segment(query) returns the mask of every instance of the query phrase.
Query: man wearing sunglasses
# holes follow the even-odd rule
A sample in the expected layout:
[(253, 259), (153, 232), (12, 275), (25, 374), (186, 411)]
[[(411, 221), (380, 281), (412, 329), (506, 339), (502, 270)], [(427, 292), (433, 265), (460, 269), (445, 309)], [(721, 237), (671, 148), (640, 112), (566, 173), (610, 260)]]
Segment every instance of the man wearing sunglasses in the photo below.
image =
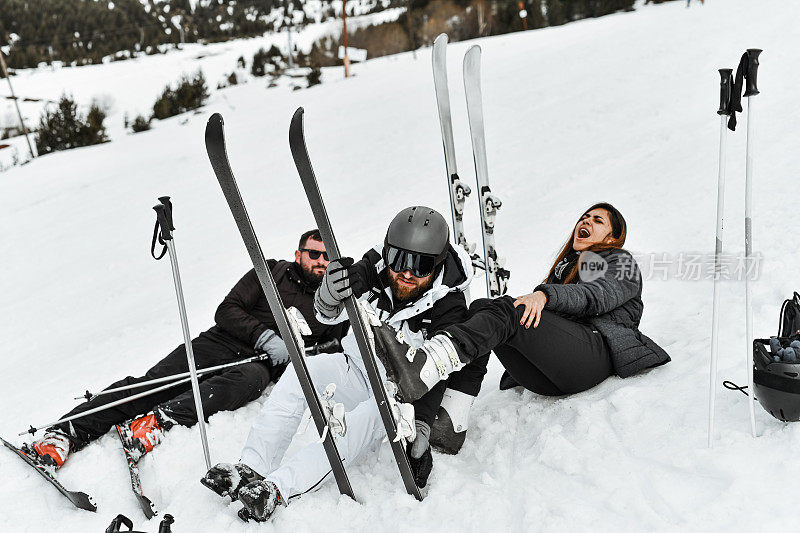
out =
[[(405, 341), (420, 345), (431, 334), (468, 317), (464, 292), (472, 280), (473, 272), (470, 258), (462, 248), (450, 246), (448, 224), (439, 212), (423, 206), (414, 206), (401, 211), (390, 224), (383, 243), (368, 251), (360, 261), (344, 258), (331, 262), (315, 295), (317, 318), (328, 325), (345, 321), (344, 300), (351, 294), (368, 303), (381, 320), (403, 334)], [(332, 475), (321, 441), (307, 445), (285, 461), (284, 455), (301, 422), (306, 404), (298, 381), (291, 367), (273, 390), (253, 424), (238, 465), (220, 464), (211, 469), (203, 483), (219, 494), (241, 500), (250, 515), (258, 520), (267, 520), (278, 505), (318, 487)], [(386, 435), (354, 336), (350, 333), (342, 341), (343, 352), (307, 359), (309, 371), (319, 392), (332, 382), (337, 386), (332, 401), (343, 404), (345, 433), (337, 438), (337, 445), (344, 464), (349, 465)], [(417, 484), (424, 488), (432, 467), (429, 439), (446, 389), (468, 410), (480, 387), (488, 359), (487, 353), (485, 359), (466, 366), (415, 403), (415, 421), (406, 420), (416, 427), (416, 438), (408, 444), (407, 450)], [(466, 429), (466, 414), (462, 414), (460, 433), (461, 443)], [(385, 377), (382, 365), (377, 361), (380, 370)]]
[[(200, 393), (206, 418), (219, 411), (236, 409), (258, 398), (270, 382), (278, 379), (289, 363), (289, 353), (277, 332), (278, 328), (254, 270), (250, 270), (238, 282), (220, 304), (215, 315), (216, 325), (192, 341), (196, 367), (200, 369), (234, 362), (264, 352), (269, 360), (234, 366), (201, 378)], [(176, 424), (190, 426), (198, 422), (192, 392), (188, 383), (71, 421), (48, 428), (44, 436), (30, 446), (30, 453), (47, 465), (57, 468), (61, 466), (70, 452), (79, 449), (103, 435), (115, 424), (122, 424), (132, 437), (135, 456), (140, 457), (161, 441), (164, 432)], [(267, 260), (285, 306), (297, 308), (309, 324), (312, 334), (304, 340), (307, 346), (341, 339), (347, 330), (347, 324), (325, 325), (315, 319), (313, 303), (314, 293), (319, 286), (329, 261), (319, 231), (315, 229), (302, 234), (293, 261)], [(140, 377), (127, 377), (107, 387), (114, 388), (188, 371), (185, 348), (183, 343)], [(158, 384), (101, 396), (81, 404), (66, 415), (73, 415), (162, 385)]]

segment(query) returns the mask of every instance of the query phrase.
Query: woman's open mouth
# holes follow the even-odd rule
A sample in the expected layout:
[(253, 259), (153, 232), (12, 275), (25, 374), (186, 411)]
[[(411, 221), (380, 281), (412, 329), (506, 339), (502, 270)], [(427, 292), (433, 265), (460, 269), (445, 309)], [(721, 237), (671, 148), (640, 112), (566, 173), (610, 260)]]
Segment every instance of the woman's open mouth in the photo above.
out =
[(590, 235), (590, 231), (585, 227), (581, 227), (578, 231), (578, 238), (588, 238)]

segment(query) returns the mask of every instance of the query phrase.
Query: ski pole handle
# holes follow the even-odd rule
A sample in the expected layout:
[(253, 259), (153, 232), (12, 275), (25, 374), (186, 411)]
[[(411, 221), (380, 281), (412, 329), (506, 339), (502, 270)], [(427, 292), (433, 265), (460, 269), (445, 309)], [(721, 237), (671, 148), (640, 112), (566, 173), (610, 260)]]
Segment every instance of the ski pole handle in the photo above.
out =
[(105, 531), (105, 533), (118, 533), (123, 530), (119, 529), (122, 525), (126, 526), (129, 530), (133, 530), (133, 524), (131, 520), (124, 515), (119, 514), (109, 525)]
[(761, 49), (747, 49), (747, 56), (746, 85), (746, 89), (744, 95), (746, 97), (753, 96), (759, 94), (760, 92), (757, 87), (757, 73), (759, 65), (759, 56), (762, 51)]
[(323, 353), (341, 351), (341, 342), (337, 339), (333, 339), (333, 340), (321, 343), (316, 344), (312, 346), (304, 348), (306, 355), (317, 355)]
[(731, 115), (731, 102), (733, 87), (733, 70), (728, 68), (724, 69), (719, 69), (718, 71), (720, 75), (720, 106), (717, 112), (718, 115)]
[(174, 232), (175, 226), (174, 228), (172, 209), (173, 211), (173, 206), (169, 196), (163, 196), (158, 198), (161, 204), (165, 206), (166, 217), (169, 224), (169, 230)]
[(167, 207), (163, 204), (158, 204), (152, 208), (156, 211), (158, 224), (160, 229), (160, 236), (161, 240), (166, 241), (172, 240), (171, 225), (171, 215), (167, 215)]

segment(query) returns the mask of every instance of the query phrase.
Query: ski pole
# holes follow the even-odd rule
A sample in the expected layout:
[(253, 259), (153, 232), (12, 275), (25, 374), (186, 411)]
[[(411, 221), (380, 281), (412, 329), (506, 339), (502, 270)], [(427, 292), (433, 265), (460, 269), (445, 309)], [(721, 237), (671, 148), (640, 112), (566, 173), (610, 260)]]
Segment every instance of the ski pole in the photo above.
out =
[(716, 223), (716, 232), (713, 289), (711, 356), (709, 402), (708, 447), (711, 448), (713, 444), (717, 367), (718, 348), (719, 300), (720, 302), (719, 285), (720, 265), (723, 248), (725, 178), (726, 162), (727, 119), (731, 112), (731, 101), (733, 78), (732, 69), (719, 69), (720, 78), (720, 106), (717, 112), (721, 121), (719, 152), (718, 181)]
[(189, 330), (175, 246), (172, 233), (174, 229), (172, 213), (172, 204), (168, 196), (158, 198), (161, 203), (153, 207), (157, 215), (156, 232), (161, 231), (157, 241), (165, 246), (169, 254), (182, 328), (185, 344), (188, 365), (194, 398), (206, 466), (210, 470), (211, 465), (207, 439), (205, 421), (199, 388), (199, 384)]
[[(18, 434), (20, 437), (28, 433), (33, 434), (38, 431), (61, 423), (73, 420), (124, 404), (149, 395), (155, 394), (190, 381), (189, 373), (171, 376), (173, 378), (183, 376), (187, 376), (182, 379), (178, 379), (165, 385), (105, 404), (89, 410), (45, 424), (30, 428)], [(306, 348), (306, 352), (311, 354), (320, 353), (326, 350), (331, 349), (342, 348), (338, 340), (333, 340)], [(245, 360), (234, 363), (230, 363), (222, 366), (232, 366), (236, 364), (242, 364), (249, 361)], [(213, 368), (207, 368), (197, 373), (211, 372)], [(250, 359), (255, 361), (259, 357), (264, 357), (264, 354)], [(143, 384), (154, 384), (153, 379)], [(99, 395), (111, 391), (102, 391)]]
[[(752, 360), (753, 346), (752, 287), (751, 287), (749, 271), (752, 260), (752, 188), (754, 137), (754, 122), (753, 97), (759, 94), (757, 87), (757, 73), (759, 62), (760, 49), (748, 49), (746, 53), (747, 59), (745, 76), (747, 83), (744, 95), (748, 101), (746, 153), (745, 206), (745, 279), (746, 303), (746, 364), (749, 390), (753, 392), (753, 364)], [(751, 430), (752, 436), (756, 437), (756, 432), (754, 408), (754, 395), (750, 394), (748, 399)]]
[[(189, 371), (183, 373), (171, 375), (131, 384), (111, 389), (106, 389), (96, 393), (92, 393), (87, 390), (83, 396), (75, 397), (75, 401), (83, 399), (90, 401), (105, 395), (170, 381), (191, 376)], [(246, 359), (196, 370), (198, 377), (203, 376), (209, 373), (228, 368), (252, 362), (267, 360), (269, 356), (264, 353)], [(341, 345), (337, 339), (311, 346), (305, 348), (306, 355), (315, 355), (333, 349), (341, 348)]]
[[(187, 372), (171, 375), (131, 384), (110, 389), (106, 389), (96, 393), (92, 393), (87, 390), (83, 396), (75, 397), (74, 400), (82, 400), (91, 401), (99, 397), (114, 393), (143, 387), (190, 377), (190, 372)], [(237, 361), (197, 370), (198, 378), (212, 372), (244, 364), (269, 359), (267, 354), (260, 355)]]
[(60, 419), (50, 423), (41, 425), (36, 427), (32, 426), (29, 429), (18, 434), (21, 437), (27, 433), (33, 434), (37, 431), (59, 424), (73, 420), (124, 404), (149, 395), (155, 394), (181, 384), (187, 383), (192, 378), (187, 378), (175, 381), (154, 389), (150, 390), (121, 399), (71, 416)]

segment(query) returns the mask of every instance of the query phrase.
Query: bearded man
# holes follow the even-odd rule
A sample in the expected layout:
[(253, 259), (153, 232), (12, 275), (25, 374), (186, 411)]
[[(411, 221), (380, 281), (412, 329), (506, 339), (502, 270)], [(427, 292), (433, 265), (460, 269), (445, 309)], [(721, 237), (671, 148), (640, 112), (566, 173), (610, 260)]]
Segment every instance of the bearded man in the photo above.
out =
[[(266, 360), (246, 363), (201, 376), (200, 393), (205, 418), (221, 411), (234, 410), (259, 397), (271, 381), (277, 381), (289, 362), (289, 355), (254, 270), (249, 270), (218, 306), (215, 316), (216, 325), (199, 335), (192, 343), (196, 367), (201, 369), (234, 362), (262, 353), (268, 355)], [(43, 438), (25, 446), (24, 451), (38, 462), (54, 469), (61, 467), (71, 452), (78, 450), (103, 435), (114, 425), (121, 425), (131, 439), (134, 458), (138, 459), (161, 441), (165, 432), (175, 425), (192, 426), (198, 421), (191, 386), (187, 383), (48, 428)], [(314, 294), (320, 284), (329, 261), (320, 233), (315, 229), (302, 233), (293, 261), (269, 259), (268, 265), (274, 277), (284, 305), (297, 308), (309, 324), (312, 334), (304, 339), (306, 346), (342, 339), (347, 330), (347, 324), (325, 325), (314, 318)], [(181, 344), (140, 377), (125, 377), (106, 388), (116, 388), (189, 371), (185, 346)], [(71, 416), (161, 386), (156, 384), (99, 396), (83, 403), (62, 417)]]
[[(421, 345), (429, 335), (467, 318), (465, 293), (473, 277), (471, 261), (466, 251), (449, 243), (449, 227), (441, 214), (427, 206), (413, 206), (400, 211), (390, 223), (383, 243), (368, 251), (359, 262), (346, 257), (331, 262), (315, 297), (316, 316), (322, 323), (335, 324), (346, 320), (343, 301), (351, 295), (366, 303), (384, 324), (413, 345)], [(309, 444), (284, 461), (284, 456), (302, 420), (306, 402), (296, 374), (289, 368), (269, 397), (253, 424), (238, 464), (221, 463), (211, 468), (201, 482), (216, 493), (242, 502), (247, 516), (262, 521), (269, 519), (278, 505), (283, 505), (307, 492), (318, 488), (331, 477), (331, 469), (321, 442)], [(363, 357), (351, 332), (342, 341), (342, 352), (326, 354), (306, 359), (309, 372), (319, 395), (332, 382), (336, 386), (332, 401), (343, 404), (345, 415), (341, 425), (347, 429), (335, 440), (342, 462), (348, 467), (370, 450), (387, 435), (366, 376)], [(461, 365), (456, 373), (414, 403), (416, 437), (407, 444), (406, 452), (418, 486), (424, 487), (432, 468), (431, 441), (436, 442), (436, 420), (451, 420), (441, 409), (446, 388), (457, 386), (462, 390), (455, 392), (466, 397), (464, 421), (486, 371), (487, 355), (468, 365)], [(456, 431), (443, 431), (445, 443), (462, 442), (466, 432), (465, 423)], [(376, 360), (380, 375), (385, 379), (385, 368)]]

